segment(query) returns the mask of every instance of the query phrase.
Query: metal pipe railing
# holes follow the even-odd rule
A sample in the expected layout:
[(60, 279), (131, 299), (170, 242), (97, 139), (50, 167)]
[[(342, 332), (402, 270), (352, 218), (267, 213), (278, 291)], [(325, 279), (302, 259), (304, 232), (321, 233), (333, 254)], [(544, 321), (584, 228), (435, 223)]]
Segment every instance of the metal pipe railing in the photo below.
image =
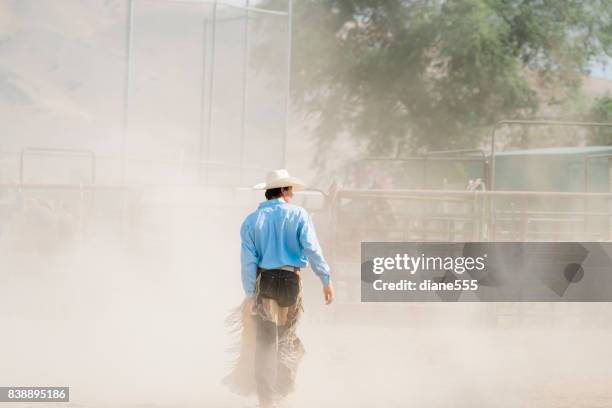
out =
[[(529, 227), (543, 222), (565, 228), (569, 225), (583, 226), (582, 231), (577, 232), (574, 228), (568, 232), (563, 230), (543, 231), (555, 236), (570, 235), (577, 237), (597, 236), (601, 239), (610, 239), (611, 233), (608, 228), (608, 222), (612, 217), (612, 212), (604, 209), (572, 211), (571, 207), (566, 210), (552, 209), (548, 211), (537, 204), (535, 208), (529, 209), (529, 200), (547, 198), (547, 202), (568, 199), (570, 204), (576, 200), (583, 200), (588, 203), (593, 199), (598, 200), (602, 199), (609, 203), (612, 198), (612, 193), (580, 192), (493, 191), (479, 191), (403, 190), (377, 189), (368, 190), (344, 189), (337, 192), (334, 207), (336, 213), (340, 210), (342, 200), (365, 199), (404, 200), (400, 203), (420, 205), (422, 209), (433, 209), (433, 212), (426, 213), (411, 211), (407, 213), (401, 212), (401, 208), (410, 209), (411, 207), (395, 207), (394, 214), (399, 217), (418, 219), (426, 223), (420, 230), (423, 241), (429, 238), (427, 234), (435, 232), (428, 223), (434, 220), (457, 222), (457, 210), (449, 214), (445, 205), (470, 205), (464, 208), (465, 217), (470, 221), (473, 228), (469, 233), (481, 240), (495, 240), (499, 237), (513, 235), (515, 240), (536, 234), (544, 235), (539, 228)], [(505, 210), (496, 210), (494, 204), (497, 199), (510, 199), (520, 204), (520, 206)], [(589, 227), (589, 217), (597, 217), (607, 221), (597, 223), (598, 231), (592, 232)], [(455, 232), (460, 233), (464, 232), (465, 226), (458, 225), (451, 228), (458, 228)], [(358, 215), (358, 211), (353, 212), (348, 208), (341, 213)], [(407, 226), (406, 231), (415, 232), (415, 226)], [(423, 200), (433, 204), (423, 206)]]
[(91, 184), (96, 184), (96, 156), (94, 152), (90, 150), (72, 149), (43, 148), (35, 147), (29, 147), (21, 150), (19, 161), (19, 182), (24, 183), (24, 156), (29, 153), (30, 154), (58, 155), (63, 156), (67, 155), (72, 156), (78, 155), (83, 156), (88, 156), (91, 160)]
[(417, 195), (429, 195), (438, 197), (447, 196), (454, 196), (473, 197), (477, 196), (488, 197), (513, 197), (511, 196), (521, 197), (525, 196), (532, 197), (549, 197), (572, 198), (596, 197), (603, 198), (612, 198), (612, 193), (582, 192), (549, 192), (527, 191), (492, 191), (442, 190), (428, 190), (424, 189), (408, 190), (380, 189), (371, 189), (367, 190), (353, 189), (342, 189), (337, 192), (338, 195), (349, 198), (354, 197), (400, 198)]
[[(125, 159), (129, 162), (147, 162), (155, 164), (165, 164), (192, 165), (205, 164), (230, 168), (236, 168), (248, 170), (267, 172), (270, 168), (255, 166), (246, 166), (234, 163), (229, 163), (217, 161), (166, 159), (130, 156)], [(110, 155), (101, 155), (89, 150), (73, 149), (33, 148), (25, 148), (26, 154), (39, 155), (44, 155), (51, 154), (60, 157), (70, 157), (80, 153), (81, 154), (94, 155), (96, 164), (102, 160), (123, 160), (122, 156)], [(0, 151), (0, 155), (13, 156), (19, 157), (23, 151)]]
[(436, 155), (448, 155), (463, 154), (478, 153), (484, 158), (486, 158), (486, 155), (483, 149), (455, 149), (453, 150), (445, 150), (429, 151), (425, 154), (426, 158), (427, 156)]

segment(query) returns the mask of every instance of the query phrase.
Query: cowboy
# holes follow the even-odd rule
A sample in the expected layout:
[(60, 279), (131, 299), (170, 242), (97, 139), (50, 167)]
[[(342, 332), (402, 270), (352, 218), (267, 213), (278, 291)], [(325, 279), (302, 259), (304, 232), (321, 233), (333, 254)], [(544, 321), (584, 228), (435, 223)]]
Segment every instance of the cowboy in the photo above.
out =
[(325, 304), (333, 302), (334, 292), (330, 278), (330, 269), (324, 258), (311, 220), (306, 210), (290, 203), (294, 192), (304, 190), (304, 182), (290, 175), (286, 169), (279, 169), (268, 173), (265, 182), (255, 185), (254, 189), (265, 190), (266, 201), (262, 202), (256, 211), (247, 216), (241, 227), (241, 274), (243, 287), (246, 297), (244, 310), (250, 311), (255, 320), (254, 375), (254, 386), (262, 407), (270, 407), (292, 391), (298, 364), (304, 352), (302, 344), (295, 332), (296, 327), (302, 308), (300, 270), (309, 264), (322, 283)]

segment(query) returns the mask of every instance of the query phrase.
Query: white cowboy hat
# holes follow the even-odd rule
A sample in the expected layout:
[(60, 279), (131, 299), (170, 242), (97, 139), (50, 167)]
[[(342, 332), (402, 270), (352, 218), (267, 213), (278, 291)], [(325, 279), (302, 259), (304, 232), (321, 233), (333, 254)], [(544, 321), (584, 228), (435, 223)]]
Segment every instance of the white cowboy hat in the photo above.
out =
[(285, 187), (293, 186), (293, 191), (299, 191), (304, 190), (305, 186), (303, 181), (295, 177), (290, 176), (289, 172), (285, 169), (278, 169), (270, 172), (266, 175), (266, 181), (253, 186), (254, 189), (263, 190)]

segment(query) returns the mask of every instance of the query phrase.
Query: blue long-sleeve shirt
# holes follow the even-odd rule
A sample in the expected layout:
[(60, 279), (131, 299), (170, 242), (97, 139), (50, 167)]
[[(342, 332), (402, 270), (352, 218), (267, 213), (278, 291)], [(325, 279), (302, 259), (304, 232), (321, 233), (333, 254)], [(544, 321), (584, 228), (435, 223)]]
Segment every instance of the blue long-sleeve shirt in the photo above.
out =
[(324, 258), (311, 220), (307, 212), (303, 208), (287, 203), (281, 198), (261, 202), (256, 211), (247, 216), (241, 227), (241, 274), (243, 289), (248, 297), (255, 293), (256, 271), (258, 266), (265, 269), (271, 269), (286, 265), (304, 268), (308, 262), (325, 287), (330, 283), (330, 269)]

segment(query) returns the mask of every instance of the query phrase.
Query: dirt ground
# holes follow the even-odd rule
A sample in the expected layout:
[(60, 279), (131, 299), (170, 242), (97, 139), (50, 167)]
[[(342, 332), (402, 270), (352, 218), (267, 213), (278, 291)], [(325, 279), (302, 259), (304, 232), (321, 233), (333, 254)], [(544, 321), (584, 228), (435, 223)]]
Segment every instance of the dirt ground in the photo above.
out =
[[(538, 407), (612, 407), (612, 330), (596, 328), (578, 328), (386, 327), (379, 325), (348, 325), (326, 318), (324, 312), (331, 314), (333, 306), (326, 310), (315, 304), (321, 299), (311, 298), (299, 332), (308, 351), (300, 367), (296, 390), (287, 401), (287, 407), (303, 408), (384, 407), (464, 407), (469, 408)], [(85, 323), (5, 320), (2, 342), (0, 383), (8, 385), (70, 385), (72, 403), (57, 405), (72, 407), (193, 407), (244, 408), (257, 406), (255, 399), (234, 396), (220, 383), (232, 355), (226, 352), (230, 341), (224, 330), (222, 316), (212, 309), (204, 310), (196, 308), (180, 316), (160, 308), (144, 315), (141, 304), (122, 305), (122, 319), (105, 318)], [(5, 404), (9, 407), (40, 406), (35, 404)], [(159, 298), (162, 307), (166, 300)]]
[[(53, 260), (4, 253), (0, 290), (0, 386), (71, 386), (71, 402), (57, 407), (125, 408), (255, 408), (255, 398), (236, 397), (220, 383), (233, 356), (227, 350), (231, 343), (223, 322), (229, 310), (241, 301), (237, 232), (243, 214), (231, 218), (210, 215), (220, 221), (217, 229), (180, 228), (180, 212), (170, 224), (175, 230), (164, 230), (158, 247), (128, 245), (128, 256), (120, 242), (109, 241), (80, 247), (77, 257)], [(497, 326), (482, 324), (484, 304), (387, 305), (323, 306), (319, 283), (308, 269), (304, 273), (306, 310), (299, 332), (307, 351), (298, 375), (296, 391), (287, 401), (287, 408), (419, 407), (424, 408), (584, 408), (612, 407), (612, 312), (607, 304), (526, 307), (518, 304), (509, 308)], [(51, 404), (2, 404), (7, 407), (52, 407)], [(523, 320), (517, 318), (518, 311), (525, 315)]]

